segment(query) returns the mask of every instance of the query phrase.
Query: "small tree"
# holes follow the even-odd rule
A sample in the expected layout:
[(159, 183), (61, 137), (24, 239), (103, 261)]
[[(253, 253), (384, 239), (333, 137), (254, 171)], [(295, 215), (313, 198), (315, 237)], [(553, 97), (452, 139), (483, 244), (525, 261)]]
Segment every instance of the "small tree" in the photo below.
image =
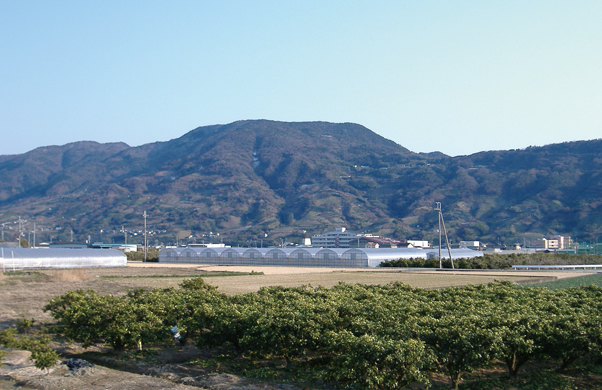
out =
[(59, 355), (49, 346), (50, 340), (48, 337), (44, 336), (37, 338), (26, 336), (19, 341), (19, 348), (31, 351), (30, 359), (34, 361), (34, 366), (39, 369), (48, 371), (49, 368), (54, 366), (59, 359)]
[[(25, 336), (17, 337), (17, 331), (13, 328), (0, 332), (0, 345), (10, 348), (29, 350), (31, 353), (30, 359), (34, 361), (34, 366), (39, 369), (46, 370), (55, 365), (56, 361), (59, 360), (59, 356), (49, 345), (51, 340), (47, 337), (43, 335), (39, 335), (36, 337), (27, 335)], [(4, 355), (0, 350), (0, 358)]]
[(28, 333), (29, 329), (32, 328), (35, 321), (34, 319), (28, 320), (30, 319), (20, 318), (22, 319), (17, 319), (16, 323), (18, 332), (23, 334)]

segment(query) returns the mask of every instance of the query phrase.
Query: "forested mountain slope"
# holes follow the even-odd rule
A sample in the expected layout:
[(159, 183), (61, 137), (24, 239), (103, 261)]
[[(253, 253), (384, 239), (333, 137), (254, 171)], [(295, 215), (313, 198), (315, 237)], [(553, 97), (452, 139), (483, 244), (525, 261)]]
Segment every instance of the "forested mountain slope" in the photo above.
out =
[(230, 233), (249, 239), (291, 235), (303, 228), (313, 234), (338, 226), (407, 238), (434, 239), (437, 217), (433, 209), (435, 201), (442, 201), (448, 229), (453, 239), (515, 240), (525, 233), (543, 235), (562, 233), (589, 239), (597, 237), (602, 221), (602, 140), (584, 141), (507, 151), (493, 151), (451, 158), (440, 153), (416, 154), (357, 124), (316, 122), (289, 123), (259, 120), (198, 128), (174, 140), (132, 147), (122, 143), (104, 144), (85, 142), (39, 148), (21, 155), (0, 156), (0, 222), (14, 221), (19, 216), (55, 228), (57, 239), (73, 230), (78, 241), (101, 230), (141, 227), (143, 210), (147, 211), (152, 230), (165, 230), (163, 240), (182, 232), (191, 235), (212, 232)]

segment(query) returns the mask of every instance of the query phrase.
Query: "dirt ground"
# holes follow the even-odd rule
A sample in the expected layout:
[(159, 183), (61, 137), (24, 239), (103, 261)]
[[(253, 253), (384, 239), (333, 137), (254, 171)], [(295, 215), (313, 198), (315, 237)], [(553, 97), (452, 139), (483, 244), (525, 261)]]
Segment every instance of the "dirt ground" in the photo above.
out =
[(68, 369), (66, 365), (60, 363), (46, 372), (35, 368), (29, 359), (30, 353), (26, 351), (10, 351), (3, 361), (4, 365), (0, 369), (0, 375), (8, 378), (0, 381), (0, 389), (7, 389), (21, 388), (26, 389), (92, 389), (96, 390), (115, 389), (138, 389), (142, 388), (149, 389), (194, 389), (194, 387), (178, 384), (166, 379), (129, 373), (98, 366), (84, 370), (72, 371)]
[[(47, 270), (31, 271), (0, 278), (0, 329), (13, 325), (17, 318), (32, 318), (39, 322), (50, 321), (50, 316), (42, 311), (43, 306), (52, 298), (76, 289), (92, 289), (101, 294), (123, 294), (135, 288), (159, 288), (176, 287), (185, 279), (201, 275), (209, 275), (204, 280), (227, 294), (236, 294), (256, 291), (263, 286), (272, 286), (279, 285), (288, 287), (306, 285), (330, 287), (340, 282), (370, 284), (385, 284), (393, 282), (402, 282), (418, 288), (440, 288), (459, 285), (489, 283), (498, 280), (508, 280), (520, 283), (531, 283), (585, 275), (585, 273), (536, 271), (450, 271), (399, 269), (359, 269), (235, 266), (193, 265), (177, 265), (133, 262), (126, 267), (112, 268), (96, 268), (73, 270)], [(223, 274), (224, 272), (241, 273), (237, 276), (209, 276)], [(248, 275), (252, 272), (264, 274)]]
[[(134, 288), (156, 288), (175, 287), (187, 278), (207, 274), (205, 280), (227, 294), (235, 294), (256, 291), (263, 286), (295, 286), (306, 285), (330, 287), (340, 282), (371, 284), (384, 284), (399, 281), (416, 287), (437, 288), (458, 285), (487, 283), (497, 280), (508, 280), (520, 283), (531, 283), (585, 275), (586, 273), (533, 271), (451, 271), (396, 269), (355, 269), (192, 265), (175, 265), (151, 263), (130, 263), (125, 268), (98, 268), (78, 270), (42, 270), (0, 275), (0, 330), (15, 326), (15, 321), (20, 318), (34, 319), (38, 324), (51, 322), (51, 317), (41, 309), (49, 299), (75, 289), (92, 289), (102, 294), (123, 294)], [(94, 369), (72, 372), (64, 365), (58, 364), (47, 373), (34, 368), (25, 351), (8, 351), (0, 371), (0, 389), (140, 389), (190, 389), (195, 388), (218, 389), (302, 389), (298, 386), (277, 384), (210, 371), (191, 371), (178, 363), (174, 357), (184, 352), (173, 350), (172, 356), (159, 360), (152, 364), (139, 364), (134, 367), (125, 367), (117, 360), (103, 364), (97, 364)], [(76, 347), (58, 345), (57, 349), (65, 356), (82, 356), (83, 351), (78, 351)], [(225, 272), (241, 273), (235, 276), (214, 276)]]
[(151, 364), (143, 362), (130, 363), (124, 362), (119, 366), (120, 361), (114, 357), (97, 358), (97, 364), (92, 363), (93, 367), (85, 367), (73, 370), (68, 368), (64, 361), (58, 363), (47, 371), (37, 370), (29, 359), (30, 351), (8, 351), (3, 361), (4, 365), (0, 369), (0, 389), (45, 389), (52, 390), (56, 389), (73, 390), (79, 389), (102, 390), (135, 390), (139, 389), (152, 390), (172, 389), (177, 390), (193, 389), (238, 390), (302, 390), (298, 386), (283, 384), (267, 384), (260, 381), (229, 374), (196, 369), (192, 369), (188, 366), (175, 363), (158, 362)]

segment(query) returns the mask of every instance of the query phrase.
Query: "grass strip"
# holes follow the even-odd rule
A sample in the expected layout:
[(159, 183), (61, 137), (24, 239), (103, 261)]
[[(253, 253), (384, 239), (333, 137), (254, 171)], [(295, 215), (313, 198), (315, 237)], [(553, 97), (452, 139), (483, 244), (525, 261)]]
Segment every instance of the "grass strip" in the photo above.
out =
[(546, 287), (551, 290), (570, 288), (573, 287), (588, 286), (592, 284), (599, 287), (602, 287), (602, 273), (598, 273), (593, 275), (588, 275), (577, 277), (566, 278), (551, 282), (546, 282), (528, 285), (531, 287)]
[(7, 271), (2, 274), (5, 276), (22, 276), (39, 275), (40, 273), (36, 271)]

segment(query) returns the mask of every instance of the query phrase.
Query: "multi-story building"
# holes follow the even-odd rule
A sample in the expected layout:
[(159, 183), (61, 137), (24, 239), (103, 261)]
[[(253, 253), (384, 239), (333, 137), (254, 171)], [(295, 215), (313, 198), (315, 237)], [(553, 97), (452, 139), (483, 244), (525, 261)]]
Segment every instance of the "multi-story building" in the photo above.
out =
[(399, 248), (408, 247), (408, 244), (400, 240), (394, 239), (389, 237), (368, 235), (363, 235), (358, 237), (357, 241), (355, 240), (350, 241), (350, 247), (355, 248)]
[(571, 241), (570, 237), (560, 236), (553, 236), (548, 239), (544, 238), (539, 239), (531, 241), (531, 248), (551, 250), (561, 250), (566, 249), (569, 245)]
[(406, 242), (392, 238), (383, 236), (377, 236), (367, 233), (352, 233), (347, 231), (345, 227), (341, 227), (333, 231), (318, 235), (314, 235), (311, 240), (311, 247), (332, 248), (429, 248), (428, 241), (409, 240)]
[(540, 238), (542, 239), (531, 240), (530, 243), (530, 248), (539, 249), (548, 249), (548, 240), (545, 238)]
[(548, 249), (565, 249), (567, 243), (564, 236), (555, 236), (550, 238), (548, 241)]
[(361, 236), (357, 234), (347, 232), (345, 227), (341, 227), (333, 231), (329, 232), (319, 235), (313, 235), (311, 242), (313, 247), (332, 248), (350, 248), (350, 241), (357, 241)]
[(481, 245), (479, 241), (470, 240), (472, 241), (463, 241), (465, 240), (461, 241), (460, 240), (459, 247), (462, 248), (478, 249), (482, 246)]

